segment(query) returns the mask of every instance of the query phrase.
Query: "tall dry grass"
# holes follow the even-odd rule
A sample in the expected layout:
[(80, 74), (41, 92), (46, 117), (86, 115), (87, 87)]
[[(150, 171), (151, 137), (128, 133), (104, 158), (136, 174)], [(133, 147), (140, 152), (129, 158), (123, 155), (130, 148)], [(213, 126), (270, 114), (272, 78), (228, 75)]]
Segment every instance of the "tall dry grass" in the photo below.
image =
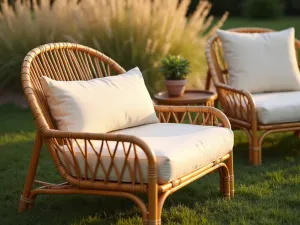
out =
[[(77, 26), (74, 20), (74, 11), (76, 11), (79, 6), (76, 4), (77, 0), (65, 1), (58, 0), (50, 7), (49, 0), (41, 0), (39, 6), (35, 0), (33, 3), (33, 12), (29, 1), (15, 1), (15, 9), (5, 0), (1, 5), (2, 11), (0, 11), (0, 89), (13, 89), (19, 91), (21, 90), (20, 77), (21, 64), (26, 54), (32, 49), (40, 45), (51, 42), (66, 41), (65, 34), (68, 33), (72, 33), (76, 32)], [(72, 8), (69, 7), (71, 4)]]
[(213, 21), (213, 16), (208, 16), (212, 5), (206, 1), (200, 1), (196, 11), (187, 19), (186, 14), (191, 0), (182, 0), (179, 6), (175, 0), (155, 0), (151, 1), (147, 0), (84, 0), (76, 13), (76, 17), (78, 22), (79, 32), (68, 37), (68, 40), (85, 44), (100, 50), (107, 54), (118, 62), (127, 69), (129, 69), (137, 65), (142, 69), (148, 88), (152, 93), (163, 88), (163, 76), (158, 73), (157, 66), (161, 59), (168, 54), (181, 55), (191, 62), (192, 73), (188, 77), (190, 87), (197, 87), (201, 86), (200, 80), (205, 73), (207, 68), (204, 55), (204, 46), (208, 36), (214, 33), (217, 28), (221, 27), (227, 17), (226, 13), (215, 26), (211, 26)]
[(31, 10), (28, 2), (16, 1), (16, 12), (5, 1), (2, 5), (3, 10), (0, 14), (0, 87), (6, 87), (19, 83), (19, 72), (22, 59), (29, 50), (41, 44), (49, 42), (67, 41), (80, 43), (98, 49), (112, 58), (125, 68), (129, 69), (135, 66), (139, 66), (145, 75), (145, 80), (149, 89), (152, 93), (162, 88), (163, 76), (157, 70), (158, 63), (166, 54), (180, 54), (191, 62), (192, 73), (188, 77), (190, 87), (199, 87), (199, 81), (207, 68), (204, 57), (204, 47), (207, 37), (223, 24), (227, 17), (226, 13), (219, 22), (212, 26), (213, 18), (209, 13), (212, 6), (208, 1), (200, 1), (196, 11), (189, 18), (185, 17), (191, 0), (182, 0), (179, 5), (177, 0), (83, 0), (77, 4), (77, 0), (56, 0), (51, 8), (48, 0), (41, 0), (41, 5), (34, 4), (34, 11)]

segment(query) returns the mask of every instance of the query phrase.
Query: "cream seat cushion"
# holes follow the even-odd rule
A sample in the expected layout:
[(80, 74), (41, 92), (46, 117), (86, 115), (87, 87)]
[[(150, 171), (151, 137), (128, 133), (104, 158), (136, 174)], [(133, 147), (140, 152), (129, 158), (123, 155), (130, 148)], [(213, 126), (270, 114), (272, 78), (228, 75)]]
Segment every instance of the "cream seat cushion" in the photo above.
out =
[(152, 100), (147, 90), (140, 70), (137, 67), (121, 75), (101, 78), (84, 81), (56, 81), (44, 76), (41, 77), (41, 83), (52, 115), (57, 123), (59, 130), (65, 131), (82, 132), (105, 133), (112, 131), (140, 125), (159, 122), (154, 109)]
[[(157, 158), (158, 170), (158, 182), (161, 184), (169, 182), (190, 173), (195, 170), (200, 168), (216, 160), (225, 155), (232, 150), (234, 142), (233, 132), (229, 129), (225, 128), (195, 125), (179, 124), (155, 123), (113, 132), (115, 134), (124, 134), (137, 136), (147, 143), (150, 148), (155, 154)], [(137, 148), (137, 154), (140, 160), (143, 182), (147, 182), (147, 160), (145, 155), (141, 149)], [(82, 176), (85, 174), (85, 159), (78, 146), (74, 146), (75, 157), (78, 162)], [(124, 151), (120, 144), (117, 151), (116, 157), (114, 161), (119, 173), (122, 171), (122, 166), (124, 162)], [(94, 172), (97, 162), (97, 156), (90, 145), (87, 149), (87, 160), (91, 167)], [(101, 158), (105, 168), (107, 170), (111, 161), (107, 147), (104, 145)], [(65, 145), (63, 149), (67, 155), (64, 158), (61, 152), (59, 155), (63, 163), (68, 168), (66, 162), (67, 158), (74, 164), (71, 154)], [(130, 183), (131, 179), (127, 166), (122, 181)], [(100, 166), (96, 174), (97, 179), (104, 179), (104, 173)], [(129, 161), (132, 169), (134, 164), (134, 153), (132, 150), (129, 155)], [(93, 141), (94, 148), (99, 152), (102, 141)], [(108, 180), (116, 181), (117, 177), (115, 171), (113, 170)], [(110, 148), (112, 152), (116, 142), (110, 142)], [(74, 168), (70, 167), (71, 174), (75, 176)], [(88, 170), (87, 177), (92, 178), (92, 173)], [(141, 181), (137, 173), (137, 181)], [(81, 142), (81, 148), (85, 149)]]
[(280, 32), (256, 33), (240, 33), (220, 30), (216, 31), (222, 42), (225, 61), (227, 62), (229, 74), (229, 85), (237, 89), (242, 89), (254, 93), (288, 91), (300, 91), (300, 77), (295, 50), (295, 32), (294, 27)]
[(259, 123), (264, 124), (289, 123), (287, 122), (300, 122), (300, 92), (298, 91), (296, 92), (285, 92), (269, 93), (253, 94), (252, 96), (257, 108), (257, 115)]

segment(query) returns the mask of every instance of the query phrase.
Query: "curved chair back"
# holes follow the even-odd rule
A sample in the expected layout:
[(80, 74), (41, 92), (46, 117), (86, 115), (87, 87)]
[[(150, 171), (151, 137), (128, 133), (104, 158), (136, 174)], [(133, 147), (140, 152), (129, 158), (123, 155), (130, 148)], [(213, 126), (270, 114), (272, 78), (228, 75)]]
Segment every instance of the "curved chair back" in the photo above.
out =
[[(206, 56), (209, 68), (209, 74), (212, 78), (215, 85), (219, 83), (224, 84), (228, 84), (228, 69), (224, 56), (222, 47), (222, 43), (218, 36), (214, 34), (208, 41), (206, 47)], [(271, 29), (263, 28), (246, 27), (244, 28), (238, 28), (230, 29), (229, 31), (241, 33), (263, 33), (275, 31)], [(300, 45), (300, 41), (296, 40), (295, 41), (295, 46), (297, 53), (299, 53)]]
[(65, 81), (80, 80), (86, 80), (124, 73), (124, 69), (114, 61), (102, 53), (88, 47), (77, 44), (67, 43), (54, 43), (40, 46), (29, 52), (25, 58), (22, 65), (21, 78), (23, 89), (29, 105), (31, 109), (36, 122), (37, 129), (41, 132), (46, 129), (55, 129), (57, 128), (50, 113), (44, 93), (41, 86), (40, 77), (43, 76), (47, 76), (53, 79)]

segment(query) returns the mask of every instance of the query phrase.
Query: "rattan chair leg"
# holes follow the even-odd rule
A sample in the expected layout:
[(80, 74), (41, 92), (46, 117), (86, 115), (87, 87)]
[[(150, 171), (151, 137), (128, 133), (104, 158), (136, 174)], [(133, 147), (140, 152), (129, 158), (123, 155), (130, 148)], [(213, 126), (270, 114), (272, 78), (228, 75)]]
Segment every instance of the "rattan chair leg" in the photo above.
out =
[(230, 176), (229, 171), (227, 167), (227, 165), (226, 167), (225, 165), (220, 168), (222, 171), (222, 173), (220, 173), (224, 176), (222, 176), (223, 184), (223, 192), (224, 196), (226, 199), (230, 199)]
[(33, 183), (36, 172), (37, 167), (43, 142), (40, 134), (37, 132), (36, 134), (34, 146), (28, 171), (24, 187), (23, 193), (20, 199), (19, 208), (19, 210), (17, 211), (21, 212), (25, 211), (29, 208), (31, 208), (33, 203), (31, 199), (29, 198), (31, 193)]
[[(158, 196), (154, 197), (150, 199), (148, 199), (149, 204), (148, 205), (148, 209), (149, 211), (148, 216), (148, 220), (146, 224), (151, 225), (161, 225), (161, 218), (157, 215), (159, 214), (158, 211), (159, 211), (158, 208)], [(152, 205), (152, 208), (151, 206), (151, 202), (156, 202), (156, 205)], [(145, 224), (145, 221), (144, 222)]]
[(230, 197), (233, 198), (234, 196), (234, 175), (233, 160), (233, 150), (232, 152), (231, 150), (230, 157), (226, 162), (227, 168), (228, 166), (229, 174), (230, 190)]
[(219, 174), (220, 184), (220, 192), (223, 196), (224, 192), (224, 183), (223, 178), (224, 176), (222, 168), (219, 168), (218, 170)]
[(160, 225), (161, 223), (161, 221), (159, 217), (158, 216), (158, 204), (159, 206), (158, 199), (158, 187), (157, 182), (156, 165), (152, 165), (148, 167), (148, 212), (148, 225)]
[(165, 202), (165, 201), (167, 198), (172, 192), (170, 190), (168, 191), (167, 191), (161, 194), (160, 195), (158, 199), (158, 218), (161, 222), (161, 218), (163, 206)]
[(260, 143), (259, 145), (258, 135), (257, 131), (253, 132), (252, 131), (251, 138), (252, 139), (251, 141), (249, 150), (250, 152), (250, 160), (251, 164), (256, 166), (261, 165), (261, 160), (262, 162), (261, 155), (261, 148), (262, 150)]
[(261, 154), (261, 146), (255, 146), (257, 147), (252, 146), (252, 159), (253, 159), (251, 163), (253, 164), (251, 165), (257, 166), (261, 165), (261, 160), (262, 162), (261, 157), (262, 159)]

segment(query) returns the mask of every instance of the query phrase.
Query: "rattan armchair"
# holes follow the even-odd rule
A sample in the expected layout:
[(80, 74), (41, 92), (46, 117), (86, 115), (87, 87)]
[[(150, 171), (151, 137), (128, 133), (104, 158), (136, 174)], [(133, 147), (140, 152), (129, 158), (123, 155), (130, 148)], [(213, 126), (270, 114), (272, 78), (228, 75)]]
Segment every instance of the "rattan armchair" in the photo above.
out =
[[(118, 134), (80, 133), (59, 131), (52, 118), (40, 82), (40, 76), (44, 75), (53, 79), (66, 81), (77, 80), (86, 80), (123, 73), (126, 71), (114, 61), (103, 54), (93, 49), (80, 45), (68, 43), (57, 43), (39, 46), (28, 53), (23, 62), (21, 78), (24, 91), (35, 121), (37, 131), (32, 155), (23, 193), (20, 200), (19, 213), (32, 207), (36, 196), (40, 194), (85, 194), (127, 197), (137, 204), (141, 210), (144, 224), (160, 224), (161, 212), (164, 202), (169, 195), (199, 178), (215, 170), (219, 170), (220, 178), (220, 190), (227, 198), (234, 197), (233, 164), (233, 158), (232, 151), (209, 163), (203, 167), (170, 182), (163, 184), (158, 183), (157, 159), (154, 153), (144, 141), (134, 136)], [(153, 105), (161, 123), (169, 122), (198, 124), (206, 126), (222, 126), (230, 129), (230, 123), (224, 114), (215, 108), (207, 107), (181, 107), (161, 106)], [(62, 154), (62, 146), (66, 146), (72, 154), (72, 143), (83, 143), (82, 155), (88, 146), (94, 149), (93, 140), (101, 140), (103, 144), (99, 152), (94, 151), (98, 158), (97, 165), (94, 171), (89, 165), (86, 158), (84, 172), (80, 171), (78, 164), (72, 165), (76, 174), (71, 174), (66, 162), (62, 163), (59, 154)], [(56, 184), (34, 180), (39, 159), (41, 147), (45, 144), (59, 173), (66, 182), (61, 184)], [(101, 159), (101, 152), (103, 145), (108, 147), (108, 143), (113, 144), (110, 157), (111, 161), (109, 168), (105, 173), (105, 178), (101, 180), (97, 179), (95, 173), (103, 168), (103, 163)], [(148, 160), (148, 167), (147, 174), (142, 174), (138, 155), (135, 153), (134, 166), (128, 162), (129, 151), (136, 151), (136, 147), (143, 150)], [(118, 171), (114, 163), (116, 152), (120, 146), (125, 158), (122, 170)], [(122, 177), (126, 166), (130, 172), (131, 182), (123, 182)], [(144, 193), (149, 197), (146, 205), (135, 193)], [(111, 172), (116, 174), (117, 180), (113, 181), (109, 179)], [(34, 183), (41, 185), (38, 189), (32, 189)], [(148, 178), (143, 181), (143, 177)], [(89, 172), (92, 176), (88, 177)]]
[[(208, 40), (206, 48), (206, 58), (209, 66), (206, 87), (209, 88), (210, 84), (210, 79), (212, 79), (217, 90), (222, 109), (229, 119), (233, 128), (242, 130), (246, 132), (249, 142), (249, 161), (254, 165), (260, 165), (262, 162), (262, 144), (265, 137), (269, 134), (277, 132), (290, 131), (295, 131), (296, 136), (299, 136), (300, 122), (296, 122), (275, 124), (261, 124), (257, 118), (257, 108), (252, 94), (244, 90), (237, 90), (228, 85), (228, 68), (223, 54), (222, 43), (218, 36), (215, 35)], [(229, 30), (233, 32), (248, 33), (258, 33), (271, 32), (274, 30), (262, 28), (236, 28)], [(295, 48), (298, 56), (300, 46), (300, 42), (295, 39)]]

